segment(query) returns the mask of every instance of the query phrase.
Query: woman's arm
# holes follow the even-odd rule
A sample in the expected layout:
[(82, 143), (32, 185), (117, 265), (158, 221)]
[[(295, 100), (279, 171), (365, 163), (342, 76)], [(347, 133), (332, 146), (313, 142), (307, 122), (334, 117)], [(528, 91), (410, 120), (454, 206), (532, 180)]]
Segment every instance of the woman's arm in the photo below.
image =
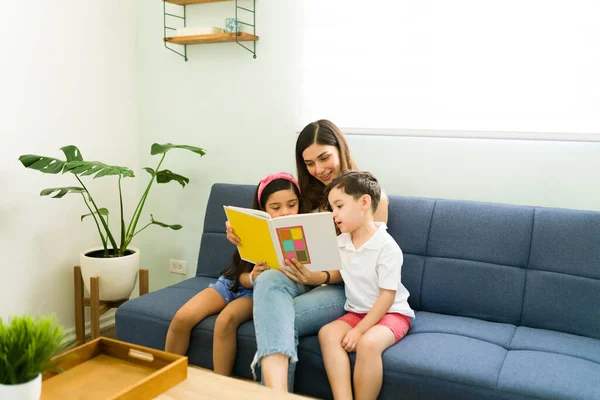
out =
[(374, 221), (377, 222), (383, 222), (387, 224), (388, 220), (388, 213), (389, 199), (386, 193), (382, 189), (381, 194), (381, 196), (379, 204), (374, 214)]

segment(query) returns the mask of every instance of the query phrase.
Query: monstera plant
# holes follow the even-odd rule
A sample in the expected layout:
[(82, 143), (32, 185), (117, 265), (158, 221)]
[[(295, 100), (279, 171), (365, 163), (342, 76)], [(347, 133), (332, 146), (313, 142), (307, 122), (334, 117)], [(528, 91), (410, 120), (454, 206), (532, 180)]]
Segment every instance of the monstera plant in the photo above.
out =
[[(202, 156), (206, 153), (204, 149), (187, 145), (161, 144), (154, 143), (151, 147), (151, 154), (161, 156), (156, 168), (143, 168), (151, 175), (148, 183), (128, 222), (125, 221), (121, 182), (125, 178), (135, 177), (133, 171), (126, 167), (108, 165), (98, 161), (85, 161), (80, 151), (76, 146), (71, 145), (60, 148), (67, 160), (31, 154), (21, 155), (18, 160), (27, 168), (32, 169), (48, 174), (67, 174), (72, 176), (79, 185), (44, 189), (39, 195), (61, 198), (68, 194), (80, 195), (89, 212), (81, 216), (82, 221), (88, 217), (93, 218), (102, 244), (101, 248), (87, 250), (81, 255), (82, 271), (84, 282), (88, 288), (88, 276), (100, 275), (97, 270), (107, 270), (106, 263), (101, 263), (98, 259), (130, 258), (132, 263), (130, 275), (133, 274), (133, 283), (127, 297), (131, 293), (139, 265), (139, 250), (131, 247), (130, 243), (135, 236), (152, 224), (178, 231), (183, 226), (176, 224), (168, 224), (158, 221), (150, 214), (149, 221), (138, 230), (138, 224), (147, 199), (154, 182), (159, 183), (177, 182), (184, 188), (190, 179), (166, 169), (161, 169), (167, 153), (172, 150), (186, 150)], [(111, 230), (109, 223), (109, 210), (96, 202), (83, 178), (90, 177), (97, 178), (113, 176), (117, 178), (117, 185), (119, 202), (118, 219), (118, 230)], [(122, 294), (107, 294), (108, 286), (105, 278), (100, 296), (102, 300), (116, 300), (112, 297), (122, 298)], [(115, 271), (115, 281), (112, 286), (119, 286), (119, 281), (123, 281), (122, 270), (120, 274)], [(86, 262), (92, 263), (94, 271), (86, 271)]]

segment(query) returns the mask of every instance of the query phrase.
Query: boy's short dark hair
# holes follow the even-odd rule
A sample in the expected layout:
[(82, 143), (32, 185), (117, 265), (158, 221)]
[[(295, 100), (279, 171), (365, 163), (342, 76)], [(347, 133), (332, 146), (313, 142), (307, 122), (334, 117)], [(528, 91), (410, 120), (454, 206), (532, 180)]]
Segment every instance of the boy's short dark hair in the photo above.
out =
[(381, 187), (374, 175), (366, 171), (361, 171), (349, 170), (343, 172), (328, 185), (325, 190), (325, 195), (327, 199), (330, 193), (335, 187), (341, 190), (345, 193), (352, 196), (356, 200), (366, 194), (371, 197), (372, 207), (372, 211), (375, 212), (379, 204), (381, 196)]

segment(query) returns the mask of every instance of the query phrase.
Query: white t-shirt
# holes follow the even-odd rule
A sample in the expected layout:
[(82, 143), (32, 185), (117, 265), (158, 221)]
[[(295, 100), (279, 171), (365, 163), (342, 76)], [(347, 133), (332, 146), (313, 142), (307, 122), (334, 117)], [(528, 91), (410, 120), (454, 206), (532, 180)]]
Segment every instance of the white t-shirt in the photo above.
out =
[(377, 230), (370, 239), (356, 250), (349, 233), (342, 233), (337, 237), (342, 264), (341, 274), (345, 285), (346, 302), (344, 308), (348, 311), (359, 313), (368, 313), (374, 305), (380, 294), (380, 289), (396, 290), (395, 300), (388, 313), (399, 313), (414, 318), (415, 314), (407, 302), (409, 295), (408, 291), (401, 282), (401, 269), (403, 262), (403, 255), (400, 248), (391, 235), (387, 231), (387, 227), (385, 223), (376, 222)]

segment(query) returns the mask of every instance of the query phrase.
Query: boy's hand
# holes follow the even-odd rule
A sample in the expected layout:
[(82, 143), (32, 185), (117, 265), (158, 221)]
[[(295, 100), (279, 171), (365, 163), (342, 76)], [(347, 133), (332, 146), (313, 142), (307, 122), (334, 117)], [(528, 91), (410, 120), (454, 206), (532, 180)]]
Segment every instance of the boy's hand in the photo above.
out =
[(252, 280), (256, 282), (257, 280), (259, 275), (263, 272), (269, 269), (269, 268), (270, 267), (266, 266), (265, 261), (261, 261), (257, 263), (256, 263), (254, 267), (250, 273)]
[(352, 352), (356, 350), (357, 345), (359, 341), (363, 335), (363, 332), (356, 328), (352, 328), (351, 330), (347, 332), (341, 343), (342, 347), (348, 352)]
[(238, 236), (236, 235), (235, 235), (234, 231), (229, 222), (230, 221), (225, 221), (227, 238), (230, 242), (236, 246), (240, 246), (241, 242)]

